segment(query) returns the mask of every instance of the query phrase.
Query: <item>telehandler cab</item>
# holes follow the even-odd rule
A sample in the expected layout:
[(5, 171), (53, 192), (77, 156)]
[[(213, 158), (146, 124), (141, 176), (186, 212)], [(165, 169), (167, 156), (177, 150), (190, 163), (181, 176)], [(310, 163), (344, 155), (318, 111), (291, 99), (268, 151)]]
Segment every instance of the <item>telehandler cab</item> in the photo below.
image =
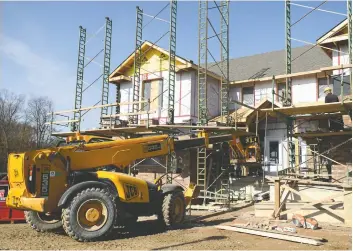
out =
[[(186, 206), (198, 191), (198, 187), (191, 184), (188, 190), (184, 192), (182, 187), (172, 184), (162, 184), (159, 179), (156, 184), (119, 172), (134, 161), (140, 159), (171, 154), (175, 151), (195, 147), (206, 147), (211, 144), (236, 140), (235, 134), (231, 134), (209, 137), (207, 133), (201, 133), (200, 137), (183, 140), (175, 140), (167, 135), (151, 136), (139, 138), (119, 140), (102, 140), (97, 143), (88, 143), (87, 139), (74, 144), (20, 153), (13, 153), (9, 155), (8, 163), (9, 191), (6, 201), (7, 206), (17, 209), (24, 210), (27, 221), (32, 228), (40, 232), (57, 229), (62, 227), (69, 236), (78, 241), (94, 241), (110, 233), (114, 226), (121, 225), (130, 226), (140, 216), (158, 215), (158, 219), (167, 227), (176, 227), (182, 224), (185, 216)], [(116, 166), (115, 172), (109, 171), (96, 171), (103, 166)], [(77, 138), (83, 137), (77, 134)]]

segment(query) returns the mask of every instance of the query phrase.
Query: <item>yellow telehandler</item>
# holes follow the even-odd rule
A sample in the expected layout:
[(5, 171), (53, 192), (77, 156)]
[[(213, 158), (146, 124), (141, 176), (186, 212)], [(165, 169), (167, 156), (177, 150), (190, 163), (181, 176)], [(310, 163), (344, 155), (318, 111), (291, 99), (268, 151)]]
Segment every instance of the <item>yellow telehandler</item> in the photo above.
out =
[[(6, 201), (7, 207), (24, 210), (27, 221), (33, 229), (41, 232), (57, 229), (63, 227), (66, 233), (74, 239), (80, 241), (95, 241), (109, 234), (116, 225), (130, 226), (140, 216), (158, 215), (158, 219), (167, 227), (177, 227), (184, 221), (186, 206), (194, 195), (195, 187), (192, 183), (187, 191), (178, 185), (170, 184), (162, 184), (159, 179), (155, 184), (120, 172), (128, 165), (139, 159), (171, 154), (175, 151), (196, 147), (206, 147), (210, 144), (233, 141), (236, 139), (236, 133), (209, 137), (207, 133), (200, 133), (200, 137), (182, 140), (175, 140), (167, 135), (153, 136), (122, 140), (96, 139), (92, 141), (92, 137), (86, 138), (77, 134), (77, 144), (66, 144), (56, 147), (22, 153), (13, 153), (9, 155), (8, 164), (9, 192)], [(105, 166), (115, 166), (114, 171), (100, 171)]]

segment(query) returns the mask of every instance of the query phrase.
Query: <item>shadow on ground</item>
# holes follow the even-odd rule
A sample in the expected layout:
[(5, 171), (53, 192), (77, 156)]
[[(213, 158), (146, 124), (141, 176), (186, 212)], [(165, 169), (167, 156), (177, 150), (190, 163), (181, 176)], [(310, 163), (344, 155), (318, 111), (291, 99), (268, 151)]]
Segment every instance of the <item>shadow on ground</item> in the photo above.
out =
[(184, 242), (182, 243), (169, 246), (166, 246), (158, 248), (152, 249), (153, 250), (161, 250), (173, 248), (186, 245), (198, 243), (205, 241), (220, 240), (226, 239), (228, 237), (224, 236), (212, 236), (201, 239), (194, 241), (188, 242)]

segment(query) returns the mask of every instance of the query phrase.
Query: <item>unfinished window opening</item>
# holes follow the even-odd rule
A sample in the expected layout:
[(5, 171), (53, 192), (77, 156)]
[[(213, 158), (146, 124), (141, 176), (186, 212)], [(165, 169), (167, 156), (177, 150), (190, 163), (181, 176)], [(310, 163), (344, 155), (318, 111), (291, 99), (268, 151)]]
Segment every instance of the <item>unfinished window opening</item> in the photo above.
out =
[(284, 97), (285, 93), (286, 83), (284, 82), (282, 83), (278, 83), (277, 86), (277, 95), (278, 95), (280, 96), (276, 96), (276, 101), (281, 102), (285, 101), (284, 100)]
[[(341, 75), (334, 75), (330, 77), (332, 83), (333, 89), (333, 93), (340, 97), (341, 93)], [(350, 93), (350, 76), (348, 75), (344, 75), (343, 78), (343, 95), (349, 95)]]
[(242, 90), (242, 99), (244, 104), (246, 104), (250, 106), (254, 106), (254, 87), (243, 87)]
[[(143, 87), (142, 100), (147, 100), (151, 98), (151, 83), (150, 81), (148, 81), (143, 82)], [(143, 103), (142, 105), (142, 109), (140, 110), (144, 111), (148, 111), (150, 108), (150, 104), (148, 103)]]
[(279, 141), (270, 141), (269, 144), (269, 152), (270, 156), (269, 157), (271, 164), (278, 164), (279, 162)]
[[(341, 75), (334, 75), (329, 77), (329, 81), (326, 76), (326, 78), (319, 78), (318, 81), (318, 99), (323, 100), (325, 97), (324, 90), (326, 87), (330, 87), (332, 89), (332, 93), (338, 96), (342, 95), (341, 94)], [(350, 93), (350, 76), (348, 75), (344, 75), (343, 78), (343, 95), (349, 95)]]

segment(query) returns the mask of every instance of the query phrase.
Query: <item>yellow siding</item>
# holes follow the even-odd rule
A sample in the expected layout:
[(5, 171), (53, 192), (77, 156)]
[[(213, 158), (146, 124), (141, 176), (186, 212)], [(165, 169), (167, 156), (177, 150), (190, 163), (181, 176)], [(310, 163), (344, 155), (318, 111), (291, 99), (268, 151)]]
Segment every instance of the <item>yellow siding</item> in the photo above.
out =
[[(150, 73), (150, 72), (154, 73), (158, 73), (162, 71), (167, 71), (169, 62), (168, 59), (169, 59), (168, 55), (163, 54), (161, 57), (161, 52), (155, 49), (151, 49), (144, 55), (144, 59), (142, 60), (146, 60), (143, 64), (142, 62), (141, 70), (141, 74)], [(128, 76), (133, 76), (134, 71), (134, 67), (133, 66), (123, 75)], [(176, 67), (180, 67), (186, 65), (181, 62), (177, 60), (176, 61)]]

